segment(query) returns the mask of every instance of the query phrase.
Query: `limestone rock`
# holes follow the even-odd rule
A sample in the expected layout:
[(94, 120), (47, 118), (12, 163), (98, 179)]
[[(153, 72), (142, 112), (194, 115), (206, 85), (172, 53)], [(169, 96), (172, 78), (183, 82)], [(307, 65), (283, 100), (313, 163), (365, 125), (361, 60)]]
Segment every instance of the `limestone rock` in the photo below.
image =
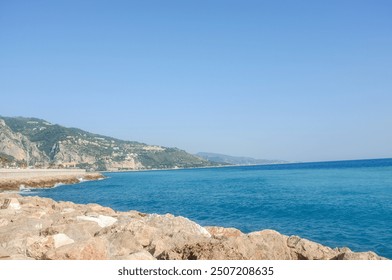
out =
[(65, 234), (59, 233), (61, 234), (56, 234), (52, 236), (52, 237), (54, 241), (54, 246), (55, 248), (59, 248), (59, 247), (74, 243), (75, 242), (74, 240), (70, 238)]
[(244, 234), (239, 230), (234, 228), (228, 228), (212, 226), (208, 226), (210, 227), (204, 227), (212, 236), (216, 238), (225, 237), (225, 238), (238, 237)]
[(112, 209), (108, 207), (104, 207), (100, 205), (96, 204), (88, 204), (86, 205), (89, 211), (90, 212), (94, 212), (102, 215), (111, 216), (115, 215), (115, 211)]
[(156, 260), (149, 252), (145, 251), (139, 251), (141, 252), (137, 252), (130, 255), (123, 259), (130, 260)]
[(83, 242), (76, 242), (68, 245), (62, 246), (59, 248), (50, 250), (44, 255), (44, 259), (53, 260), (104, 260), (109, 259), (109, 255), (107, 253), (107, 242), (102, 239), (98, 238), (93, 238)]
[(336, 258), (336, 259), (341, 260), (386, 260), (386, 258), (381, 257), (376, 254), (373, 252), (362, 252), (356, 253), (347, 248), (340, 248), (342, 249), (337, 249), (337, 253), (338, 251), (339, 253)]
[(144, 220), (147, 224), (154, 227), (159, 228), (166, 233), (172, 234), (175, 233), (191, 234), (196, 236), (211, 237), (211, 235), (206, 229), (195, 223), (186, 218), (180, 216), (176, 217), (170, 214), (162, 215), (152, 214), (147, 216)]
[(124, 256), (132, 254), (140, 251), (143, 250), (143, 246), (140, 243), (131, 232), (127, 231), (122, 231), (108, 236), (107, 238), (109, 242), (109, 251), (111, 255), (116, 256)]
[(95, 217), (93, 216), (78, 216), (77, 219), (80, 220), (90, 221), (95, 222), (101, 227), (107, 227), (113, 225), (117, 220), (118, 219), (109, 216), (99, 215)]
[(0, 227), (7, 226), (9, 222), (8, 221), (8, 220), (4, 218), (0, 218)]
[(291, 255), (290, 250), (287, 246), (287, 236), (281, 234), (273, 230), (264, 230), (259, 232), (254, 232), (247, 235), (249, 239), (255, 249), (250, 256), (247, 257), (250, 259), (261, 259), (280, 260), (284, 259), (289, 261), (291, 259)]
[(34, 259), (43, 259), (44, 256), (47, 251), (55, 247), (54, 240), (50, 237), (46, 237), (34, 236), (26, 239), (26, 256), (30, 257)]
[(336, 258), (337, 252), (332, 249), (326, 246), (301, 238), (297, 236), (290, 236), (287, 241), (287, 246), (292, 249), (293, 253), (295, 254), (298, 259), (313, 260), (325, 260), (332, 259)]
[(11, 253), (10, 253), (5, 249), (1, 246), (0, 247), (0, 260), (3, 259), (9, 259), (11, 257)]
[(17, 198), (7, 198), (9, 199), (5, 199), (2, 206), (0, 207), (1, 209), (5, 209), (20, 210), (21, 208), (21, 206)]
[(16, 194), (0, 193), (0, 205), (4, 205), (0, 211), (0, 259), (33, 259), (82, 260), (95, 259), (152, 260), (156, 259), (185, 260), (252, 260), (262, 259), (295, 260), (299, 259), (376, 260), (385, 259), (372, 252), (356, 253), (347, 248), (332, 249), (317, 243), (295, 236), (286, 236), (272, 230), (266, 230), (245, 234), (235, 228), (208, 227), (204, 228), (187, 218), (174, 216), (170, 214), (162, 215), (140, 213), (136, 211), (120, 212), (95, 204), (81, 205), (68, 202), (57, 202), (47, 198), (31, 197), (23, 197)]

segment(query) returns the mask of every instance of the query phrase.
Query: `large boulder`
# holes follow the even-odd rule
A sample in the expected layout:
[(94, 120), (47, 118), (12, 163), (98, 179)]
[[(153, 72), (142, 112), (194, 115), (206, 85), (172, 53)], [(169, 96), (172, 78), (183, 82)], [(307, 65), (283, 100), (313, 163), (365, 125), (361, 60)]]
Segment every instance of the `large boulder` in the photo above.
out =
[(335, 259), (337, 255), (337, 252), (329, 247), (324, 246), (320, 244), (301, 238), (297, 236), (292, 236), (287, 239), (287, 246), (292, 249), (294, 256), (292, 257), (302, 260), (324, 260)]
[(52, 260), (104, 260), (111, 259), (107, 249), (108, 247), (108, 243), (106, 240), (99, 238), (92, 238), (85, 241), (80, 242), (76, 242), (68, 245), (62, 246), (59, 248), (52, 249), (48, 251), (44, 254), (43, 259)]
[(15, 194), (0, 193), (0, 259), (48, 259), (69, 260), (73, 259), (84, 260), (92, 259), (153, 260), (158, 259), (181, 260), (246, 260), (268, 259), (275, 260), (326, 260), (330, 259), (345, 260), (359, 259), (374, 260), (385, 259), (372, 252), (357, 253), (345, 248), (333, 249), (297, 236), (286, 236), (272, 230), (266, 230), (245, 234), (235, 228), (211, 227), (202, 227), (196, 223), (184, 217), (177, 217), (170, 214), (162, 215), (140, 213), (136, 211), (120, 212), (95, 204), (82, 205), (69, 202), (56, 202), (50, 199), (35, 197), (25, 197)]

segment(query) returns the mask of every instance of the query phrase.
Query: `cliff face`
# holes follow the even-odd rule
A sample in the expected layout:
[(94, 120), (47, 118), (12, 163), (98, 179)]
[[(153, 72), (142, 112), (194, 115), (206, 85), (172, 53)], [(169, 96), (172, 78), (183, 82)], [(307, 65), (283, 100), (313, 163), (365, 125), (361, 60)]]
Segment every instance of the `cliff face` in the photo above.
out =
[(138, 142), (121, 140), (91, 133), (75, 128), (68, 128), (35, 118), (16, 118), (0, 117), (0, 167), (15, 166), (35, 166), (46, 167), (50, 166), (63, 167), (77, 167), (92, 170), (113, 170), (136, 169), (200, 167), (213, 165), (209, 161), (189, 154), (179, 149), (148, 145)]
[(0, 156), (2, 156), (4, 163), (5, 161), (14, 162), (19, 165), (28, 165), (28, 166), (41, 164), (44, 165), (48, 165), (49, 159), (44, 153), (39, 150), (35, 144), (31, 142), (28, 138), (20, 133), (12, 131), (6, 124), (4, 120), (0, 119)]
[(245, 234), (236, 229), (216, 227), (203, 227), (183, 217), (176, 217), (172, 215), (143, 214), (135, 211), (125, 212), (117, 212), (111, 209), (94, 204), (80, 205), (69, 202), (56, 202), (50, 199), (34, 197), (24, 197), (14, 194), (8, 194), (2, 193), (0, 197), (0, 252), (0, 259), (95, 259), (147, 260), (164, 259), (176, 260), (197, 259), (228, 259), (241, 260), (254, 259), (309, 260), (317, 259), (324, 260), (336, 259), (345, 260), (361, 259), (370, 260), (379, 260), (383, 258), (371, 252), (355, 253), (347, 248), (339, 248), (333, 249), (297, 236), (286, 236), (272, 230), (266, 230)]

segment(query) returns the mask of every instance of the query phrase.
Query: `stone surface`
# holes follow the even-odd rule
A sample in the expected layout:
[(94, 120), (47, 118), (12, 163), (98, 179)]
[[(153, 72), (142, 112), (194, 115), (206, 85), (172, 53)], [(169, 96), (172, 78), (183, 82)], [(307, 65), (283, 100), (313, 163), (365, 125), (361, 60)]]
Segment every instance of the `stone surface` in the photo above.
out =
[(13, 197), (11, 198), (4, 199), (4, 200), (0, 209), (4, 209), (19, 210), (21, 207), (19, 202), (17, 198)]
[(292, 249), (298, 259), (312, 259), (319, 260), (332, 259), (336, 258), (337, 252), (329, 247), (323, 246), (317, 243), (301, 238), (297, 236), (290, 236), (287, 241), (287, 246)]
[(221, 237), (225, 238), (238, 237), (244, 234), (239, 230), (234, 228), (228, 228), (212, 226), (207, 226), (209, 227), (205, 227), (205, 228), (212, 236), (217, 238)]
[(43, 258), (49, 260), (105, 260), (110, 258), (107, 251), (107, 241), (99, 238), (92, 238), (85, 241), (80, 242), (76, 242), (68, 245), (63, 246), (57, 249), (54, 249), (47, 251)]
[(90, 221), (95, 222), (101, 227), (105, 227), (113, 225), (117, 220), (118, 219), (109, 216), (99, 215), (95, 216), (78, 216), (77, 219), (80, 220)]
[(145, 251), (140, 251), (142, 252), (137, 252), (130, 255), (125, 258), (125, 259), (130, 260), (156, 260), (149, 252)]
[(17, 210), (21, 209), (20, 203), (19, 203), (18, 199), (14, 198), (11, 198), (8, 206), (9, 209)]
[(0, 211), (0, 259), (7, 259), (90, 260), (110, 259), (117, 260), (166, 260), (246, 260), (250, 259), (305, 260), (376, 260), (385, 259), (372, 252), (353, 252), (347, 248), (341, 248), (333, 249), (297, 236), (286, 236), (272, 230), (264, 230), (247, 234), (233, 228), (211, 227), (202, 227), (196, 223), (184, 217), (177, 217), (170, 214), (162, 215), (140, 213), (136, 211), (120, 212), (95, 204), (80, 205), (69, 202), (57, 202), (50, 199), (37, 197), (23, 197), (17, 194), (5, 193), (0, 193), (0, 205), (4, 206)]
[(67, 236), (66, 234), (60, 233), (61, 234), (57, 234), (53, 235), (54, 245), (55, 248), (59, 248), (59, 247), (74, 243), (75, 241)]

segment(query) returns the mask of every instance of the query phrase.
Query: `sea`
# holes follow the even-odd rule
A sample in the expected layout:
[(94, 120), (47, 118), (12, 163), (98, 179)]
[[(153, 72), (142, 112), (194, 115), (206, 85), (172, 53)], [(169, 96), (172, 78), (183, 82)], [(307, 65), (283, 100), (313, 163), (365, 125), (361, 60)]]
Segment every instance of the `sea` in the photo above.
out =
[(210, 225), (237, 228), (246, 233), (268, 229), (273, 229), (285, 235), (296, 235), (332, 247), (348, 247), (354, 251), (373, 251), (382, 256), (392, 259), (392, 159), (377, 159), (373, 160), (363, 160), (248, 166), (235, 166), (216, 168), (106, 173), (106, 180), (84, 182), (72, 185), (63, 185), (49, 189), (34, 189), (22, 192), (23, 195), (35, 195), (51, 198), (58, 201), (71, 201), (77, 203), (97, 203), (121, 211), (136, 210), (141, 212), (162, 214), (169, 213), (186, 217), (204, 226)]

